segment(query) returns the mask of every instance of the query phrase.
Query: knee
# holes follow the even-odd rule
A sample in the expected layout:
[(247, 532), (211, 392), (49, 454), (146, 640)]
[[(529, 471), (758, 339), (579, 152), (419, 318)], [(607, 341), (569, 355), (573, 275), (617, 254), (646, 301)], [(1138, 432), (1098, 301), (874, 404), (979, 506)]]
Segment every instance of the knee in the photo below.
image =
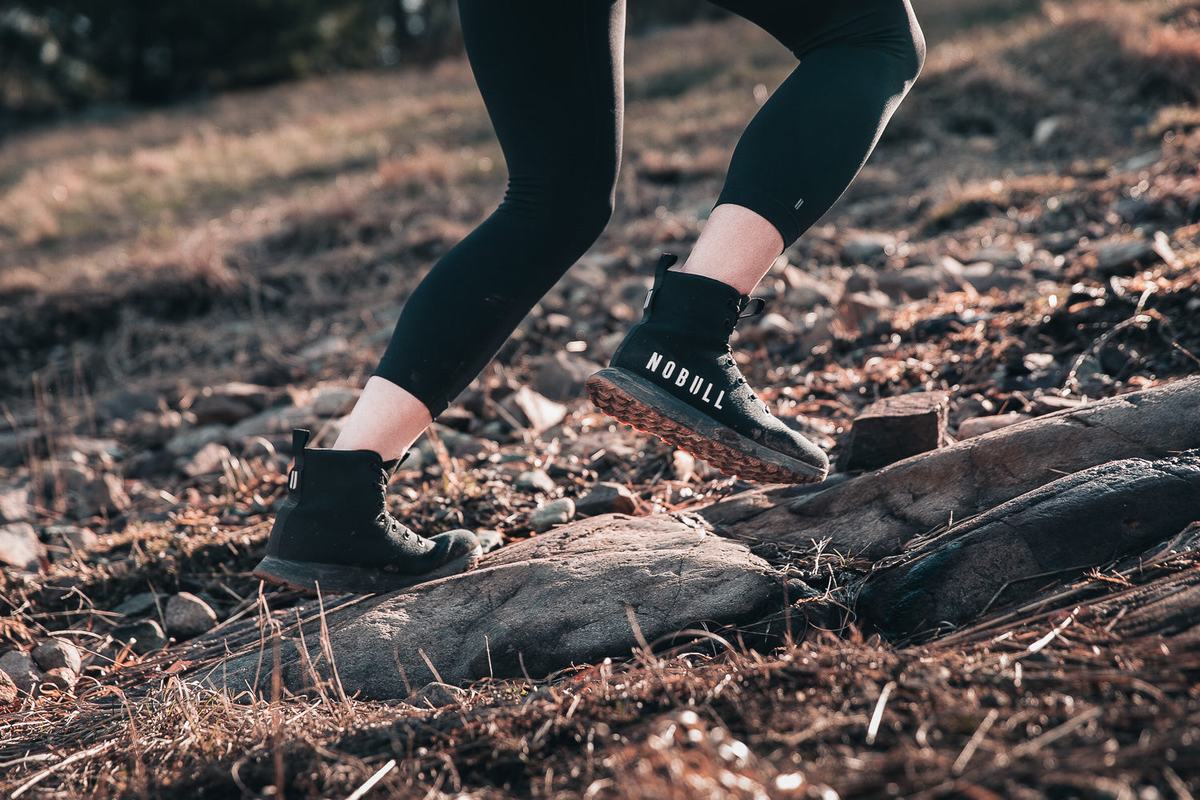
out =
[(602, 175), (584, 174), (571, 170), (558, 170), (544, 177), (531, 179), (514, 176), (510, 181), (502, 208), (540, 230), (550, 233), (568, 249), (582, 252), (600, 236), (614, 213), (615, 179)]
[(926, 58), (926, 41), (922, 30), (910, 7), (908, 13), (908, 25), (901, 34), (899, 47), (905, 80), (910, 84), (916, 80), (923, 68)]

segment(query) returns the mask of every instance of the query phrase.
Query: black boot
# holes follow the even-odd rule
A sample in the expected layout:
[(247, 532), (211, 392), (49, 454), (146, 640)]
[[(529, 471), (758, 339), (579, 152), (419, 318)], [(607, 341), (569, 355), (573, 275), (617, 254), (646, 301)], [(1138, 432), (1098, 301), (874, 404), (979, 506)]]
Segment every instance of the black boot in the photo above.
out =
[(370, 593), (392, 591), (467, 570), (481, 554), (481, 547), (473, 533), (461, 529), (426, 538), (417, 535), (389, 514), (386, 507), (386, 484), (399, 461), (383, 461), (376, 452), (306, 449), (309, 431), (293, 431), (294, 466), (289, 475), (289, 493), (277, 516), (267, 544), (266, 555), (252, 573), (262, 580), (295, 588), (328, 592)]
[(756, 314), (762, 310), (762, 301), (740, 295), (733, 287), (708, 277), (667, 270), (677, 260), (672, 254), (663, 254), (657, 267), (654, 285), (645, 305), (643, 319), (632, 328), (616, 352), (609, 367), (592, 375), (587, 384), (591, 399), (603, 412), (706, 460), (723, 472), (765, 482), (805, 483), (822, 481), (828, 472), (828, 459), (822, 450), (776, 418), (745, 381), (735, 361), (728, 342), (738, 320), (751, 305), (757, 304)]

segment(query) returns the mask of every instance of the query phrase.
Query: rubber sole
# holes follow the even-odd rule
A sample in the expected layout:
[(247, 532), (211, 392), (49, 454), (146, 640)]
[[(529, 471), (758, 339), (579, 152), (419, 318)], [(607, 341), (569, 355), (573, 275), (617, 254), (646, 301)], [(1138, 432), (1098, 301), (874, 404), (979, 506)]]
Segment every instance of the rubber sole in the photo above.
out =
[(620, 421), (704, 460), (725, 474), (766, 483), (816, 483), (825, 479), (827, 470), (767, 448), (739, 434), (650, 383), (622, 369), (609, 367), (591, 375), (586, 385), (593, 404), (602, 411)]
[(301, 591), (317, 592), (318, 588), (322, 594), (339, 594), (343, 593), (368, 594), (391, 592), (468, 571), (475, 566), (482, 554), (482, 547), (476, 549), (428, 573), (417, 575), (408, 575), (386, 572), (376, 569), (290, 560), (266, 555), (252, 572), (253, 576), (269, 583)]

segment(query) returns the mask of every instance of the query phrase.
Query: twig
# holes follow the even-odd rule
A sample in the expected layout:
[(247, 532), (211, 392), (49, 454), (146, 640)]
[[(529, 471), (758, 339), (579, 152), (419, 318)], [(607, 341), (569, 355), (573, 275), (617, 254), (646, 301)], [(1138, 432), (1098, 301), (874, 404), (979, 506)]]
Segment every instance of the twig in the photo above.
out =
[(867, 732), (866, 739), (866, 745), (873, 745), (875, 741), (881, 722), (884, 709), (892, 691), (896, 688), (896, 681), (890, 681), (883, 687), (870, 721)]
[(952, 772), (956, 775), (960, 775), (995, 722), (999, 714), (998, 710), (991, 708), (956, 759), (952, 766)]
[(10, 798), (15, 799), (50, 775), (74, 763), (99, 754), (116, 744), (116, 740), (114, 739), (76, 753), (49, 767), (36, 774), (25, 783), (12, 792)]
[(359, 800), (383, 778), (389, 772), (396, 767), (397, 762), (393, 758), (386, 763), (361, 785), (352, 793), (347, 798), (347, 800)]

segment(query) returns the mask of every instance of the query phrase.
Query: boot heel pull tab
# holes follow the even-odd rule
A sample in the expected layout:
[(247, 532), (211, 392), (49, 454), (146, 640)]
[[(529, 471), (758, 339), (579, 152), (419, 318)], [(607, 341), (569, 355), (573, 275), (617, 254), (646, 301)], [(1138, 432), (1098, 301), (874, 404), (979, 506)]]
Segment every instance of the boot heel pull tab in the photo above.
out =
[(765, 311), (766, 306), (766, 302), (765, 298), (759, 297), (750, 297), (744, 302), (737, 318), (739, 320), (760, 315)]
[(654, 281), (651, 289), (647, 294), (645, 302), (643, 306), (643, 310), (648, 310), (651, 308), (652, 300), (659, 288), (666, 272), (672, 266), (678, 261), (677, 255), (667, 252), (662, 252), (656, 265)]
[(290, 491), (298, 491), (300, 484), (301, 473), (304, 465), (304, 452), (311, 435), (309, 430), (297, 428), (292, 431), (292, 445), (294, 465), (288, 476), (288, 487)]

